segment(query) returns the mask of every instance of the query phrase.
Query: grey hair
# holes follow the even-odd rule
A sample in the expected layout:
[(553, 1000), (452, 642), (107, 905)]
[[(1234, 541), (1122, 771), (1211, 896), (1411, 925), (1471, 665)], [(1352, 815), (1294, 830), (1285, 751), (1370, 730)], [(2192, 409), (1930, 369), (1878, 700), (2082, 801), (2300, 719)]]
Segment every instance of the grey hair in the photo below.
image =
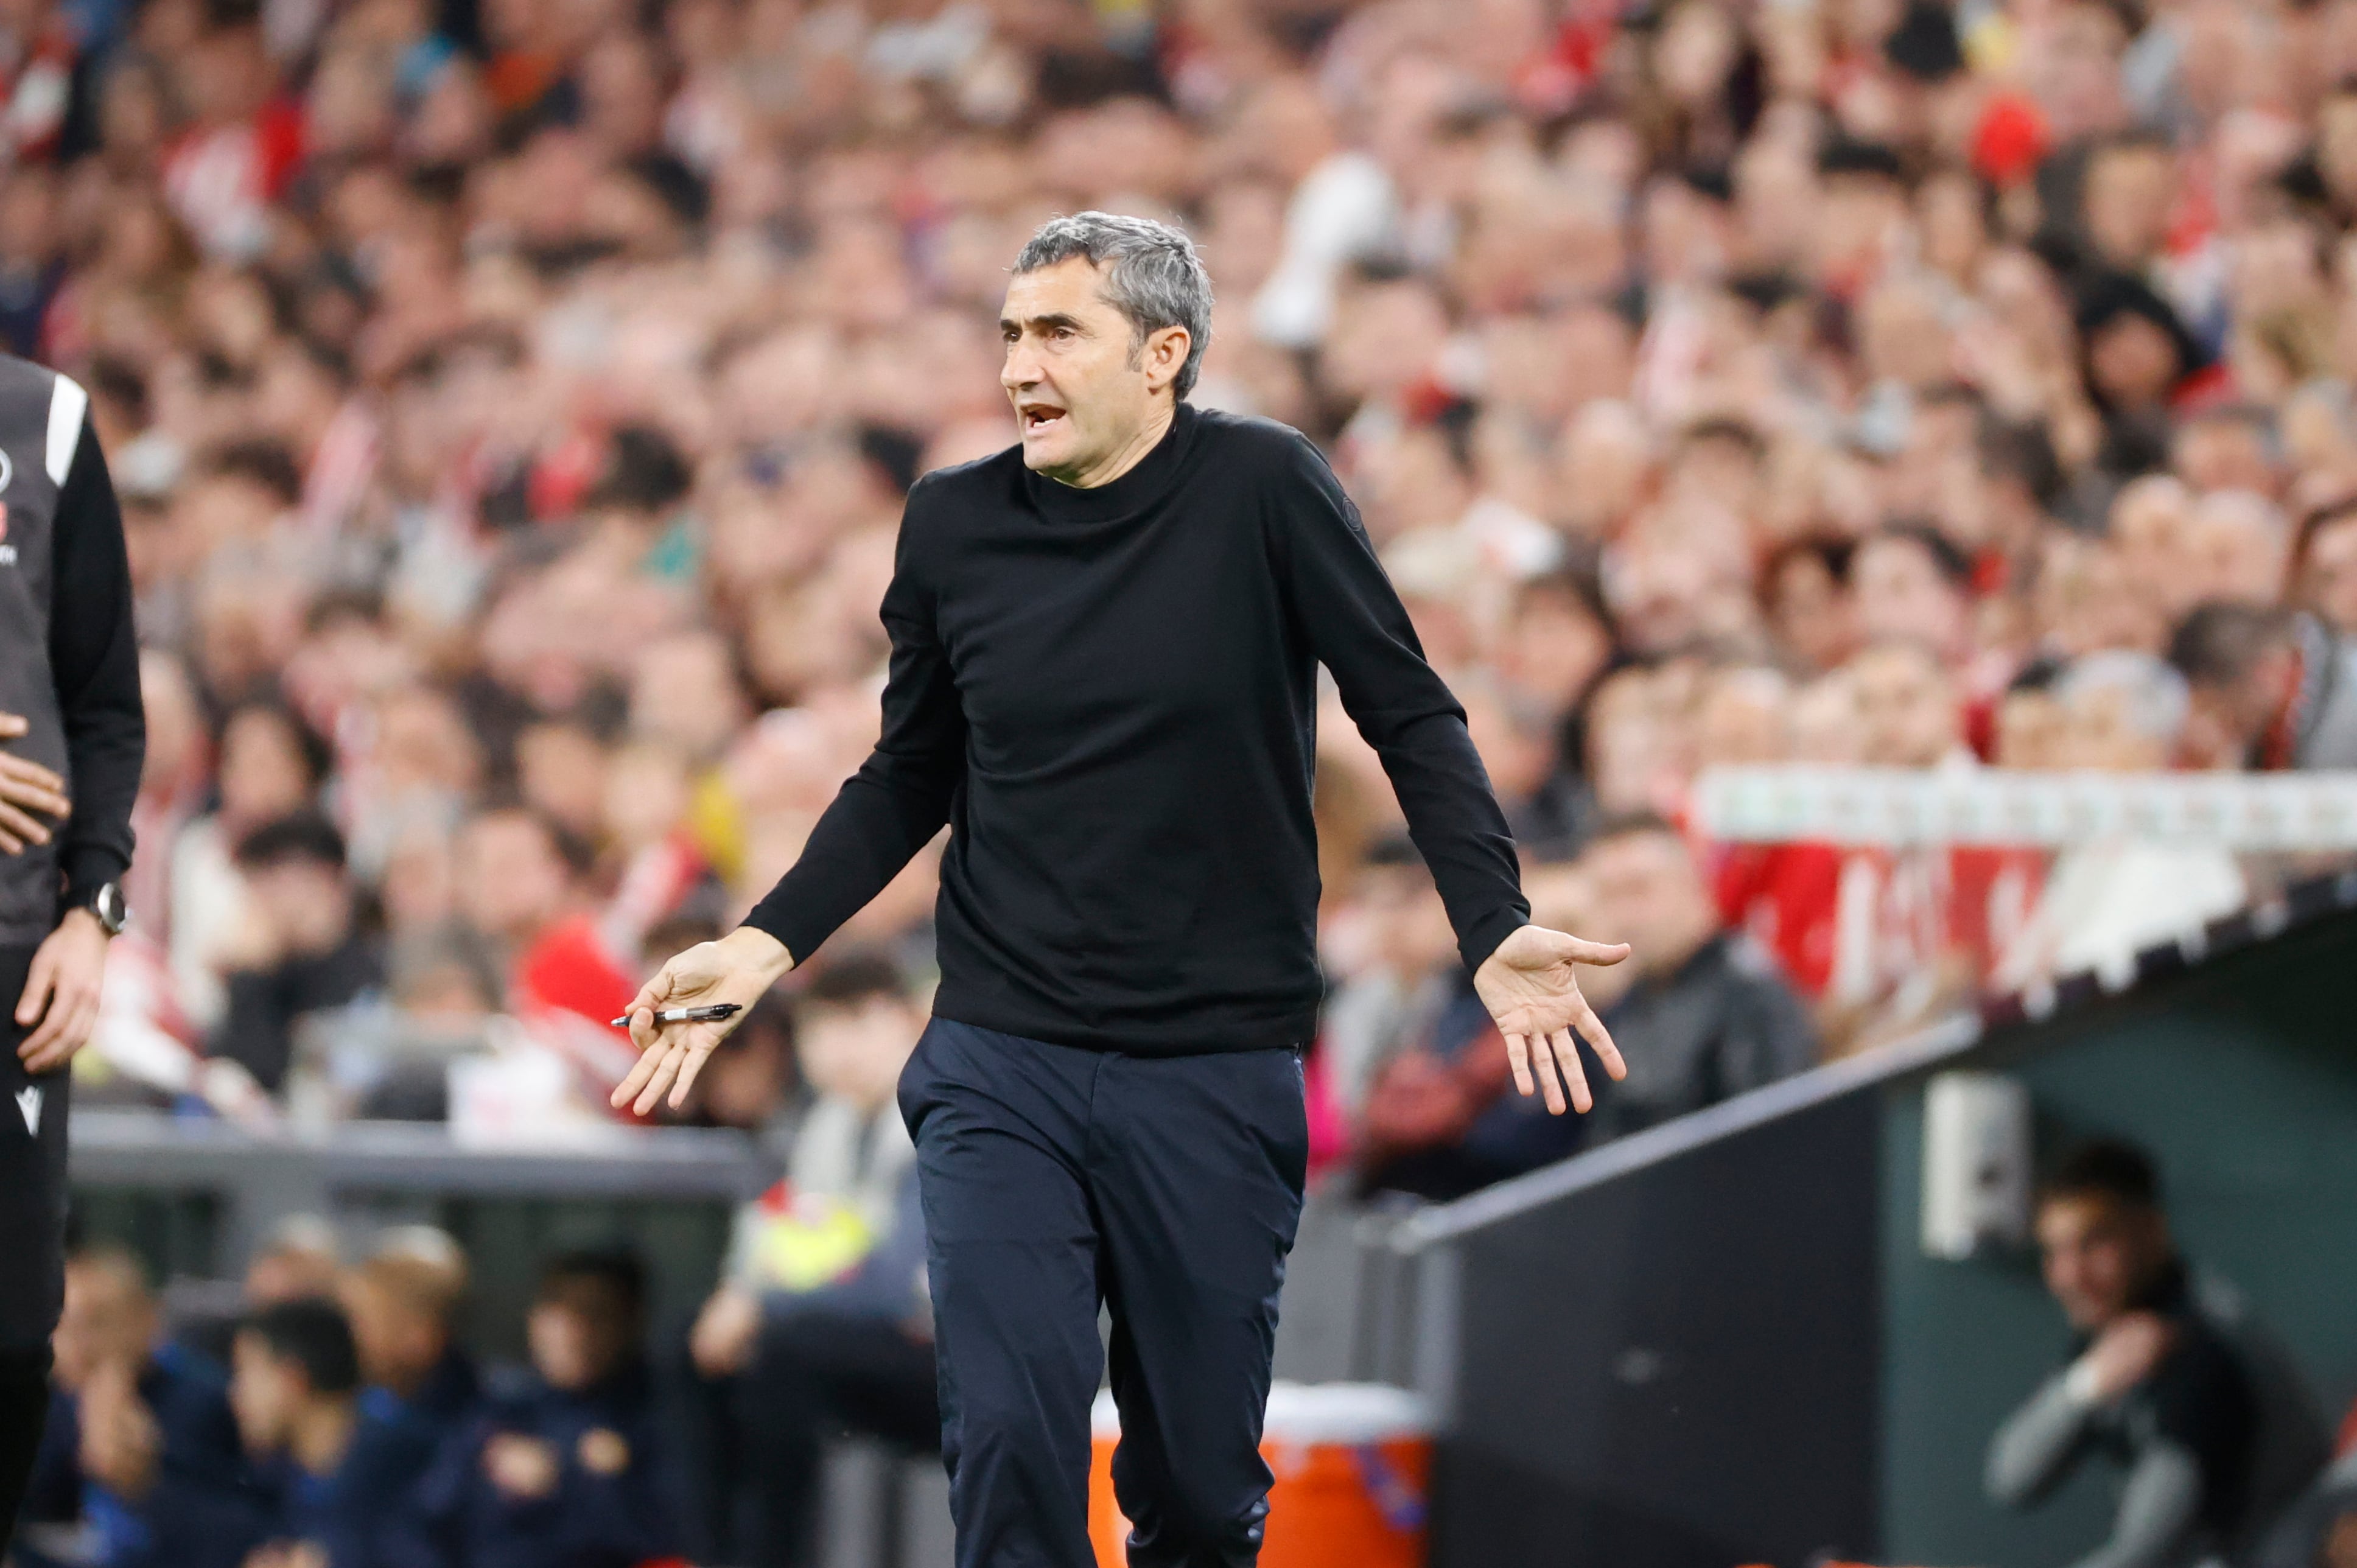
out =
[(2189, 716), (2190, 693), (2185, 678), (2168, 663), (2149, 654), (2126, 650), (2107, 650), (2083, 655), (2069, 665), (2057, 682), (2057, 695), (2065, 703), (2109, 690), (2119, 693), (2127, 722), (2141, 736), (2168, 746), (2178, 739)]
[(1039, 228), (1021, 250), (1011, 271), (1019, 276), (1078, 256), (1106, 272), (1104, 290), (1107, 300), (1131, 322), (1137, 342), (1152, 332), (1174, 327), (1185, 329), (1190, 338), (1188, 356), (1173, 382), (1175, 397), (1184, 400), (1195, 386), (1211, 332), (1212, 289), (1210, 277), (1191, 240), (1181, 230), (1156, 220), (1092, 210), (1052, 219)]

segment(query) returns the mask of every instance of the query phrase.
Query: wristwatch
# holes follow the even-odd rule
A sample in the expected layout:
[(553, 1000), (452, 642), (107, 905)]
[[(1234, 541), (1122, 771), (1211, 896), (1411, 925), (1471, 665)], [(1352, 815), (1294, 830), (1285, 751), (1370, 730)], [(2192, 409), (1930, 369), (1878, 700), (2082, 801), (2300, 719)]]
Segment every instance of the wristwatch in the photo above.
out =
[(111, 881), (99, 886), (82, 907), (89, 909), (110, 938), (120, 935), (129, 923), (130, 914), (120, 884)]

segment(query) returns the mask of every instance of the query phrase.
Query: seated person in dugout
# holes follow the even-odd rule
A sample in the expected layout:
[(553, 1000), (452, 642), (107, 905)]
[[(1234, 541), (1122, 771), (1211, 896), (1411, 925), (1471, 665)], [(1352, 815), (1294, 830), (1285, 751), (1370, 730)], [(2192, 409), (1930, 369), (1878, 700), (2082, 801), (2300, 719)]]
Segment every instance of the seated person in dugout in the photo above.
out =
[(404, 1568), (628, 1568), (674, 1555), (678, 1542), (676, 1485), (660, 1440), (653, 1383), (644, 1353), (647, 1285), (643, 1266), (627, 1251), (587, 1251), (559, 1254), (544, 1266), (526, 1325), (530, 1370), (490, 1379), (480, 1412), (446, 1444), (418, 1485), (414, 1505), (396, 1529), (393, 1561)]
[(350, 1322), (366, 1391), (374, 1404), (391, 1413), (429, 1458), (475, 1415), (481, 1395), (479, 1374), (471, 1357), (457, 1344), (455, 1319), (468, 1283), (467, 1260), (451, 1237), (435, 1227), (399, 1227), (381, 1237), (371, 1256), (344, 1275), (338, 1296)]
[(2100, 1139), (2072, 1151), (2040, 1189), (2035, 1223), (2045, 1280), (2075, 1334), (2071, 1358), (1997, 1431), (1988, 1455), (1985, 1484), (1993, 1501), (2013, 1509), (2037, 1504), (2092, 1457), (2106, 1461), (2122, 1474), (2111, 1536), (2077, 1561), (2080, 1568), (2189, 1568), (2218, 1557), (2239, 1562), (2318, 1473), (2327, 1452), (2321, 1424), (2287, 1365), (2228, 1286), (2195, 1277), (2172, 1240), (2152, 1161), (2132, 1144)]
[(389, 1568), (397, 1527), (407, 1514), (419, 1477), (433, 1456), (432, 1428), (415, 1420), (401, 1401), (381, 1388), (362, 1389), (362, 1362), (346, 1311), (326, 1298), (275, 1303), (256, 1311), (241, 1326), (233, 1340), (231, 1398), (253, 1481), (265, 1500), (243, 1568)]

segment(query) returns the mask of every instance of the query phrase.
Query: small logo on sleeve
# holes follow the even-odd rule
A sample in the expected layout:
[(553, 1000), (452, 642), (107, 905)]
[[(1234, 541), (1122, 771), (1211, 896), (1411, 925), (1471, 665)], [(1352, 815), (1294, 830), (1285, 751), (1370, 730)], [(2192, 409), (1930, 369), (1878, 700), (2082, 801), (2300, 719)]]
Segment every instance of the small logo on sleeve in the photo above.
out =
[(38, 1086), (30, 1086), (20, 1090), (14, 1097), (29, 1135), (38, 1136), (43, 1101), (43, 1091)]

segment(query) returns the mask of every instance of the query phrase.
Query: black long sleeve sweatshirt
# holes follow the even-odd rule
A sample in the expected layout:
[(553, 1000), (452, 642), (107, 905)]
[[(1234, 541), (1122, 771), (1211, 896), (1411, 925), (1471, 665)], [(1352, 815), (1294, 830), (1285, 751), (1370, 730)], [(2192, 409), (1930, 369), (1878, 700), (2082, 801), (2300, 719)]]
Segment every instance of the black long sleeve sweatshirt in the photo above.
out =
[(948, 822), (937, 923), (941, 1016), (1052, 1043), (1156, 1055), (1297, 1046), (1312, 1036), (1322, 988), (1314, 943), (1318, 885), (1311, 811), (1317, 664), (1331, 670), (1349, 714), (1381, 757), (1472, 968), (1527, 918), (1513, 846), (1458, 705), (1432, 669), (1343, 489), (1314, 446), (1284, 425), (1182, 406), (1157, 447), (1110, 485), (1076, 489), (1028, 472), (1017, 449), (924, 477), (909, 493), (883, 613), (892, 649), (879, 744), (817, 823), (800, 860), (747, 918), (804, 961)]
[(131, 576), (120, 510), (96, 432), (84, 423), (59, 500), (49, 657), (65, 728), (74, 809), (63, 834), (59, 858), (70, 908), (126, 872), (134, 850), (130, 818), (138, 792), (145, 751), (145, 725)]

